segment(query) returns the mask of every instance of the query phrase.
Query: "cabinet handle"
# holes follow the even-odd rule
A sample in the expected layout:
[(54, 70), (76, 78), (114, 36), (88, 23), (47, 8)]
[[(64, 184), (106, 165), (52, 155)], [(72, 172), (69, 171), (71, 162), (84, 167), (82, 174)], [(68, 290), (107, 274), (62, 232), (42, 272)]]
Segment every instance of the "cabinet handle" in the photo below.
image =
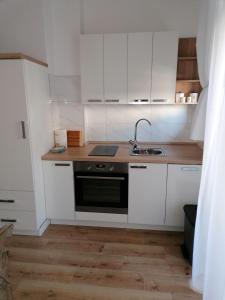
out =
[(2, 222), (15, 223), (18, 221), (15, 219), (6, 219), (2, 218), (1, 221)]
[(26, 139), (26, 134), (25, 125), (25, 121), (21, 121), (22, 134), (22, 138), (25, 139)]
[(167, 99), (153, 99), (152, 102), (158, 103), (162, 103), (167, 102)]
[(100, 99), (88, 99), (88, 102), (91, 103), (99, 103), (103, 101)]
[(130, 166), (130, 168), (135, 169), (147, 169), (147, 166), (143, 166), (145, 165), (141, 166)]
[(181, 170), (185, 172), (198, 172), (199, 170), (199, 168), (195, 167), (181, 167)]
[(133, 99), (133, 101), (132, 99), (130, 103), (148, 103), (151, 101), (148, 99)]
[(65, 166), (63, 167), (68, 166), (72, 166), (68, 163), (56, 163), (53, 165), (58, 166)]
[(110, 103), (118, 103), (119, 101), (119, 99), (107, 99), (103, 102)]
[(0, 203), (15, 203), (15, 200), (8, 200), (0, 199)]

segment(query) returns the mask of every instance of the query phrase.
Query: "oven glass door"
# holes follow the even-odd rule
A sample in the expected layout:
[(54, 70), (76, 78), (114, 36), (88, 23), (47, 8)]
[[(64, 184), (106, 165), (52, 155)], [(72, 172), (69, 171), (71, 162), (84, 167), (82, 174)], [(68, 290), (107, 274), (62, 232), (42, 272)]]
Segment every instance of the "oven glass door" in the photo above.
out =
[(75, 175), (75, 184), (76, 206), (76, 211), (106, 212), (113, 213), (127, 213), (128, 203), (128, 174), (103, 174), (105, 173), (97, 174), (84, 174), (80, 173)]

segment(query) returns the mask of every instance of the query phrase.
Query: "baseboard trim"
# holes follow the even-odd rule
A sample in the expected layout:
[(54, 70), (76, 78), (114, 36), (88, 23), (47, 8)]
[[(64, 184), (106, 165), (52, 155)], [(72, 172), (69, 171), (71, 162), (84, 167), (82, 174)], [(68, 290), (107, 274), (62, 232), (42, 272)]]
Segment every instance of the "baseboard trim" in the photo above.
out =
[(50, 223), (50, 220), (46, 219), (42, 224), (39, 229), (33, 230), (14, 230), (13, 234), (16, 235), (22, 235), (37, 236), (41, 236), (48, 227)]
[(98, 227), (117, 228), (137, 229), (148, 230), (167, 231), (174, 231), (181, 232), (184, 230), (183, 227), (170, 226), (164, 225), (157, 226), (153, 225), (130, 224), (126, 223), (103, 222), (91, 221), (77, 221), (69, 220), (51, 219), (51, 224), (60, 225), (68, 225), (81, 226)]

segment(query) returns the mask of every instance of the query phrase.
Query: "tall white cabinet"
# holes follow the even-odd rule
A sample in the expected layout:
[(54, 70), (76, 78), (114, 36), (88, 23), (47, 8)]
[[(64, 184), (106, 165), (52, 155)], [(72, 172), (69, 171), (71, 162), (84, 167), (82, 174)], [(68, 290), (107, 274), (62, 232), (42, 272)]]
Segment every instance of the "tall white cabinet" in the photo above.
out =
[(14, 60), (0, 60), (0, 136), (1, 140), (0, 159), (0, 225), (7, 223), (14, 223), (15, 229), (26, 234), (40, 234), (45, 225), (46, 217), (42, 166), (41, 155), (47, 151), (52, 144), (50, 132), (49, 93), (49, 89), (47, 68), (39, 64), (23, 59), (16, 59)]

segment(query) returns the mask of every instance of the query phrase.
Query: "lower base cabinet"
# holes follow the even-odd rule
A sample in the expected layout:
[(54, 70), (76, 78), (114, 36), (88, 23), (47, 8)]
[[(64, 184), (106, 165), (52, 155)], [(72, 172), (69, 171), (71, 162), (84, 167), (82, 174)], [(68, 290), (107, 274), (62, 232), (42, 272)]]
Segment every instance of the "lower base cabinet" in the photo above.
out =
[(167, 164), (136, 164), (129, 164), (129, 190), (128, 219), (128, 223), (134, 224), (153, 225), (164, 225), (165, 217), (166, 192), (167, 172)]
[(43, 161), (43, 168), (44, 174), (45, 188), (46, 206), (47, 218), (51, 219), (68, 220), (74, 220), (75, 216), (75, 209), (74, 188), (73, 161)]
[[(184, 217), (183, 206), (186, 204), (196, 204), (198, 199), (201, 174), (201, 165), (188, 165), (141, 163), (129, 163), (129, 189), (128, 216), (110, 216), (106, 214), (84, 213), (75, 212), (75, 203), (73, 161), (43, 161), (47, 218), (54, 220), (71, 221), (86, 221), (95, 222), (95, 221), (128, 223), (132, 225), (161, 226), (179, 228), (183, 227), (184, 223)], [(6, 215), (8, 219), (14, 219), (16, 218), (10, 210), (11, 205), (17, 205), (17, 209), (23, 209), (23, 202), (18, 202), (12, 203), (2, 203), (2, 208), (6, 213), (0, 214), (0, 218)], [(23, 226), (23, 211), (17, 220), (19, 228)], [(11, 199), (13, 195), (3, 194), (0, 191), (0, 196)], [(19, 200), (21, 195), (15, 195)], [(32, 208), (30, 214), (32, 214)]]
[(184, 227), (184, 215), (183, 206), (187, 204), (197, 204), (198, 198), (201, 175), (201, 165), (175, 165), (169, 164), (168, 167), (167, 193), (166, 206), (166, 226), (175, 226)]

